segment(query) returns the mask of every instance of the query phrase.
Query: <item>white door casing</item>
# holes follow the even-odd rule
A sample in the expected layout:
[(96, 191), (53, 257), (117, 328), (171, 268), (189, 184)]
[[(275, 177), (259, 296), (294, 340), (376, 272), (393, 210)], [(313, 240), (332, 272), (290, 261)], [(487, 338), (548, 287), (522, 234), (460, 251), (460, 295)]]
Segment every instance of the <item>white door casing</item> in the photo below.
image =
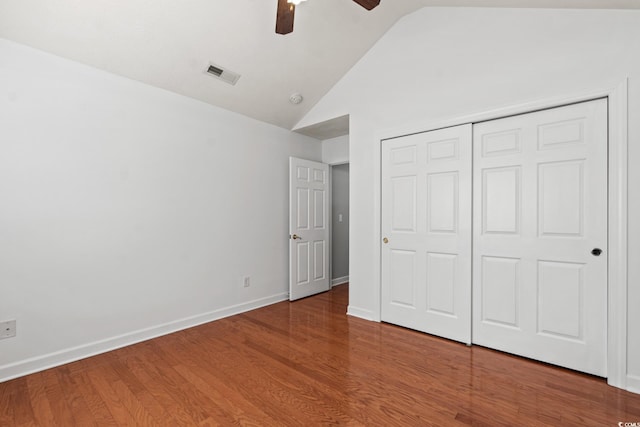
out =
[[(607, 100), (593, 101), (474, 124), (474, 179), (473, 316), (473, 342), (481, 345), (601, 376), (606, 376), (607, 274)], [(600, 256), (591, 255), (594, 248), (603, 250)]]
[(381, 320), (470, 344), (471, 340), (471, 184), (472, 134), (471, 125), (462, 125), (384, 141), (382, 145), (382, 235), (388, 242), (382, 244), (382, 275)]
[(290, 157), (289, 226), (289, 254), (290, 276), (289, 297), (291, 301), (322, 292), (330, 289), (329, 264), (329, 174), (328, 165), (298, 158)]

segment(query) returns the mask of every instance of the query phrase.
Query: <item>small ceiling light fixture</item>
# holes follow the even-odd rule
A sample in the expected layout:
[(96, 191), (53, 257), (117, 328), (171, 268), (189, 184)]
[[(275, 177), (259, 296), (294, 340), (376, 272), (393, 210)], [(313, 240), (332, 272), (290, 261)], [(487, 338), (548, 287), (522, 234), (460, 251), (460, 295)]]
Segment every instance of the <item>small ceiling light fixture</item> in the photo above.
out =
[(303, 100), (304, 99), (302, 95), (298, 93), (295, 93), (290, 96), (289, 100), (292, 104), (296, 105), (300, 104)]

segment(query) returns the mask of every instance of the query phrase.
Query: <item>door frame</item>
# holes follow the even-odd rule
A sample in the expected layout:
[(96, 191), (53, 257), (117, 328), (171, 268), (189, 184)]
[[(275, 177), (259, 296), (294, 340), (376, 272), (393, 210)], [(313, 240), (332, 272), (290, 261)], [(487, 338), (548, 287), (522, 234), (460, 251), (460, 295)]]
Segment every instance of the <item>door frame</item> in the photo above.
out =
[(608, 261), (607, 363), (607, 380), (609, 385), (623, 389), (640, 390), (640, 378), (627, 374), (627, 298), (628, 284), (627, 275), (628, 253), (628, 189), (628, 77), (616, 86), (579, 94), (536, 100), (515, 105), (484, 111), (440, 121), (426, 121), (404, 125), (400, 127), (374, 132), (374, 142), (378, 148), (374, 150), (374, 206), (378, 206), (374, 213), (374, 252), (378, 257), (373, 269), (374, 289), (374, 302), (371, 320), (381, 322), (381, 269), (382, 265), (381, 196), (382, 142), (386, 140), (417, 133), (425, 132), (453, 126), (490, 120), (604, 98), (608, 100), (608, 240), (609, 247)]

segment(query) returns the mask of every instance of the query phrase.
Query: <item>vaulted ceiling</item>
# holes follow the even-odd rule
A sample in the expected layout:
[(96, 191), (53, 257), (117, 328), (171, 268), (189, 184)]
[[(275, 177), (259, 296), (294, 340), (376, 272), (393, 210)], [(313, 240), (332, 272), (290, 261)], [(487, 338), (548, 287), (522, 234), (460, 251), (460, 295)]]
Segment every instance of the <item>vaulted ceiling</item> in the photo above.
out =
[[(529, 7), (574, 8), (640, 8), (639, 0), (382, 0), (380, 6), (369, 12), (350, 0), (310, 0), (297, 6), (294, 32), (286, 36), (275, 34), (276, 0), (0, 0), (0, 37), (21, 43), (104, 70), (187, 96), (290, 130), (305, 114), (376, 42), (402, 16), (426, 6)], [(242, 75), (234, 87), (204, 73), (210, 63), (226, 68)], [(290, 104), (289, 98), (292, 93), (301, 93), (305, 100), (297, 105)]]

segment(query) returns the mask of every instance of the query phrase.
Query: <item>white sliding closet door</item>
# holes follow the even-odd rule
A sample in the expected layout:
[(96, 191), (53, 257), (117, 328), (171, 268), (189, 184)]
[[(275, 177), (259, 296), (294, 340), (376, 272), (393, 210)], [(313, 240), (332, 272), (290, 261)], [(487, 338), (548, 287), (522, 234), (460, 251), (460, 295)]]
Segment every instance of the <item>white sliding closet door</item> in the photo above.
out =
[(399, 325), (467, 343), (471, 340), (471, 147), (471, 125), (463, 125), (384, 141), (382, 145), (382, 233), (383, 237), (382, 260), (382, 320)]
[(474, 227), (473, 284), (473, 342), (485, 346), (601, 376), (606, 376), (607, 274), (607, 100), (599, 100), (486, 122), (474, 125)]

